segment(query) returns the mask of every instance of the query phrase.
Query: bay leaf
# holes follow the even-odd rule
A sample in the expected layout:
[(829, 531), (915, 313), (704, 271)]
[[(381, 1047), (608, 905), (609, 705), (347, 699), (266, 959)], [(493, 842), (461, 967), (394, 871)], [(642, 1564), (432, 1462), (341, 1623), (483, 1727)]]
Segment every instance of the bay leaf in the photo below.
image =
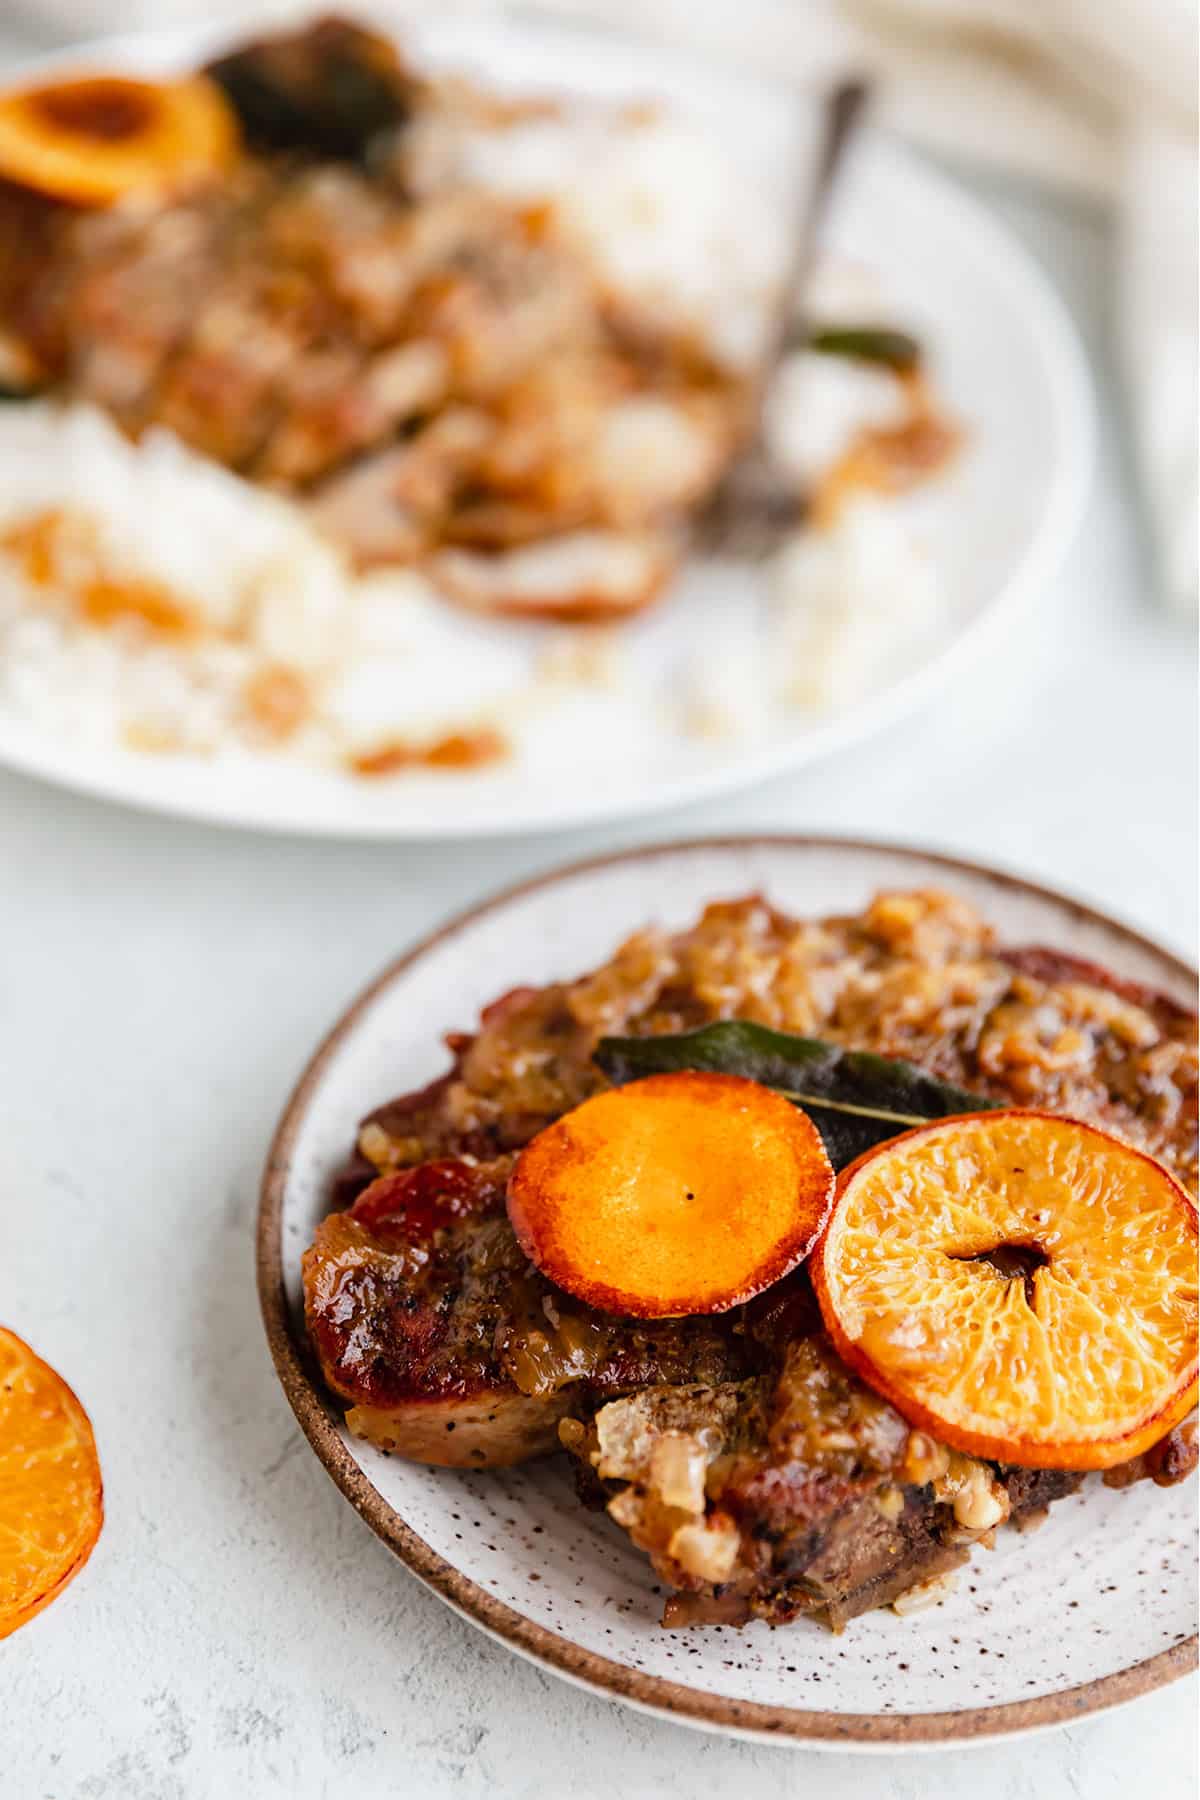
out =
[(820, 353), (885, 366), (900, 374), (911, 374), (919, 368), (922, 354), (920, 344), (907, 333), (887, 327), (858, 326), (840, 327), (829, 326), (815, 330), (809, 337), (808, 347)]
[(651, 1074), (697, 1070), (739, 1075), (777, 1090), (806, 1112), (817, 1126), (835, 1169), (841, 1169), (864, 1151), (915, 1126), (943, 1117), (995, 1108), (999, 1103), (935, 1078), (908, 1062), (777, 1031), (748, 1020), (720, 1021), (686, 1034), (602, 1039), (593, 1058), (609, 1080), (618, 1086)]

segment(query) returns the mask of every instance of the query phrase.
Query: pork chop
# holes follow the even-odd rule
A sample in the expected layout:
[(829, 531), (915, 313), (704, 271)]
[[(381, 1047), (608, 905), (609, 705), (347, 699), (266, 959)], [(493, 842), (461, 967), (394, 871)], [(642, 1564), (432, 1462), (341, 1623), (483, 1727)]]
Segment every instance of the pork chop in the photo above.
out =
[(569, 1414), (652, 1382), (721, 1381), (745, 1371), (745, 1355), (735, 1321), (637, 1321), (601, 1315), (556, 1289), (526, 1261), (504, 1211), (504, 1188), (512, 1156), (486, 1161), (447, 1157), (375, 1180), (348, 1209), (325, 1219), (303, 1261), (308, 1330), (329, 1386), (348, 1404), (349, 1429), (387, 1450), (441, 1466), (509, 1466), (558, 1448), (558, 1423)]
[[(484, 1012), (477, 1034), (449, 1038), (453, 1068), (424, 1090), (370, 1114), (304, 1268), (308, 1327), (329, 1386), (348, 1403), (350, 1429), (419, 1460), (479, 1467), (514, 1463), (564, 1445), (576, 1460), (583, 1497), (607, 1507), (673, 1590), (666, 1620), (818, 1617), (833, 1625), (938, 1579), (1003, 1522), (1025, 1524), (1082, 1481), (1077, 1474), (992, 1465), (950, 1450), (908, 1424), (843, 1366), (825, 1336), (803, 1269), (740, 1309), (714, 1317), (644, 1322), (601, 1315), (556, 1288), (525, 1261), (504, 1214), (504, 1187), (516, 1151), (543, 1126), (604, 1084), (591, 1056), (600, 1035), (676, 1031), (736, 1016), (907, 1059), (973, 1092), (1091, 1120), (1150, 1150), (1196, 1191), (1196, 1018), (1175, 1003), (1052, 950), (999, 948), (975, 911), (943, 893), (881, 894), (861, 915), (798, 923), (756, 897), (712, 906), (689, 932), (638, 932), (601, 968), (575, 982), (513, 991)], [(1196, 1466), (1195, 1424), (1188, 1422), (1135, 1462), (1108, 1473), (1109, 1485), (1179, 1480)]]

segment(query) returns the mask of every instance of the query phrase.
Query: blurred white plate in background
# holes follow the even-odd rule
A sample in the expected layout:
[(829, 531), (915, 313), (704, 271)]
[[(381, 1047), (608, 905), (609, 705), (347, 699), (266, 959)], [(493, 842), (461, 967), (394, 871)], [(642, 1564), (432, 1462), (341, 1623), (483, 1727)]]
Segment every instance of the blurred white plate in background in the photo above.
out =
[[(911, 505), (945, 600), (939, 630), (890, 659), (867, 692), (822, 715), (781, 717), (753, 743), (644, 733), (645, 719), (630, 717), (638, 752), (580, 767), (554, 753), (473, 773), (412, 774), (371, 782), (267, 758), (159, 756), (71, 744), (11, 714), (0, 713), (0, 762), (73, 788), (156, 810), (254, 829), (382, 838), (455, 838), (557, 828), (646, 813), (751, 784), (849, 745), (927, 699), (996, 627), (1022, 628), (1021, 604), (1051, 583), (1079, 519), (1091, 462), (1091, 409), (1087, 376), (1074, 330), (1044, 277), (1009, 236), (954, 187), (888, 142), (867, 136), (856, 150), (826, 235), (832, 258), (868, 269), (891, 316), (914, 328), (928, 350), (939, 395), (968, 434), (964, 454)], [(662, 96), (720, 136), (749, 169), (793, 156), (798, 131), (812, 124), (812, 101), (645, 46), (541, 23), (461, 20), (403, 28), (404, 43), (422, 61), (465, 69), (494, 86), (622, 99)], [(659, 608), (633, 629), (630, 652), (661, 672), (705, 642), (723, 617), (753, 601), (754, 575), (724, 563), (688, 569)], [(113, 39), (46, 60), (37, 67), (120, 67), (152, 73), (193, 65), (232, 35), (228, 29)], [(576, 732), (611, 731), (610, 712), (590, 721), (584, 706)]]

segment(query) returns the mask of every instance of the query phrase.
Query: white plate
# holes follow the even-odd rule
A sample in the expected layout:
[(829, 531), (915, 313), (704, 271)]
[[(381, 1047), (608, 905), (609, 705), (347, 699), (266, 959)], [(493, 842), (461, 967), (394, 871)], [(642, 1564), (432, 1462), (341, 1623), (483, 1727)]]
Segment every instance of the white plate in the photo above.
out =
[[(867, 266), (881, 290), (930, 345), (940, 390), (969, 431), (968, 450), (922, 502), (921, 522), (948, 599), (946, 625), (934, 648), (912, 649), (872, 693), (839, 712), (785, 726), (754, 747), (675, 740), (641, 766), (580, 776), (553, 764), (456, 775), (415, 774), (375, 783), (260, 759), (184, 759), (74, 746), (11, 716), (0, 715), (0, 762), (65, 785), (152, 809), (246, 827), (362, 837), (445, 838), (546, 829), (640, 814), (753, 783), (858, 740), (927, 697), (1000, 621), (1016, 622), (1019, 602), (1046, 588), (1076, 527), (1091, 467), (1091, 410), (1087, 378), (1073, 329), (1044, 278), (1009, 237), (950, 184), (881, 139), (867, 139), (857, 150), (831, 226), (831, 251)], [(405, 28), (405, 42), (439, 64), (472, 67), (494, 84), (608, 96), (663, 95), (701, 120), (720, 120), (725, 140), (760, 159), (795, 139), (800, 102), (794, 95), (654, 50), (554, 27), (479, 19)], [(109, 40), (51, 62), (155, 71), (190, 66), (228, 36), (227, 31)], [(714, 583), (711, 569), (679, 583), (655, 628), (656, 655), (665, 641), (682, 648)], [(735, 571), (727, 604), (739, 604)]]
[(1050, 943), (1193, 1003), (1194, 979), (1178, 960), (1103, 916), (1016, 879), (917, 852), (827, 840), (755, 839), (677, 845), (580, 864), (503, 896), (453, 922), (386, 972), (349, 1012), (317, 1054), (282, 1120), (265, 1178), (259, 1230), (259, 1289), (277, 1369), (307, 1436), (339, 1486), (395, 1552), (457, 1609), (531, 1659), (611, 1696), (705, 1727), (854, 1748), (943, 1743), (1040, 1728), (1128, 1698), (1195, 1666), (1195, 1484), (1114, 1493), (1096, 1481), (1058, 1504), (1040, 1532), (1003, 1534), (995, 1552), (977, 1552), (957, 1591), (934, 1610), (904, 1620), (887, 1611), (862, 1617), (838, 1638), (811, 1624), (665, 1632), (657, 1623), (662, 1603), (649, 1566), (611, 1522), (578, 1506), (568, 1470), (554, 1462), (483, 1474), (440, 1471), (389, 1458), (346, 1433), (306, 1371), (299, 1319), (300, 1260), (364, 1111), (440, 1072), (442, 1033), (471, 1025), (484, 1004), (509, 987), (572, 976), (607, 958), (623, 935), (652, 919), (680, 928), (710, 899), (758, 890), (798, 914), (857, 909), (881, 886), (943, 885), (979, 904), (1009, 943)]

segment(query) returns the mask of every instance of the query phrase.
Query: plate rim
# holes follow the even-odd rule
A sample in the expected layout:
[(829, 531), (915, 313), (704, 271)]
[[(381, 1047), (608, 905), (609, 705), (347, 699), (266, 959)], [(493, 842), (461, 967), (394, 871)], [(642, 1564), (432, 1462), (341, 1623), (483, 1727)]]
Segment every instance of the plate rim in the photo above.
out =
[[(1094, 386), (1080, 331), (1044, 265), (1008, 226), (954, 177), (887, 132), (867, 131), (861, 147), (865, 157), (879, 159), (975, 244), (1016, 298), (1020, 318), (1033, 341), (1052, 402), (1059, 452), (1048, 480), (1043, 510), (1008, 573), (977, 610), (915, 666), (872, 693), (767, 746), (747, 746), (726, 761), (680, 774), (649, 793), (610, 803), (602, 785), (589, 805), (538, 806), (528, 787), (519, 807), (495, 819), (486, 798), (474, 798), (465, 824), (433, 808), (420, 822), (386, 815), (355, 816), (339, 811), (333, 798), (314, 795), (315, 816), (264, 796), (238, 801), (235, 782), (184, 796), (159, 793), (129, 753), (113, 747), (61, 746), (29, 720), (0, 713), (0, 767), (92, 799), (158, 815), (266, 835), (413, 843), (494, 840), (630, 821), (729, 796), (810, 766), (875, 736), (909, 716), (984, 652), (992, 632), (1019, 623), (1022, 610), (1052, 581), (1074, 543), (1092, 486), (1097, 452), (1097, 413)], [(518, 12), (500, 20), (502, 32), (569, 43), (584, 53), (590, 41), (607, 52), (632, 51), (741, 91), (781, 95), (790, 87), (762, 70), (728, 70), (702, 51), (674, 48), (633, 32)], [(96, 35), (77, 44), (20, 57), (4, 74), (0, 87), (57, 69), (85, 67), (93, 57), (127, 58), (141, 47), (208, 44), (225, 35), (212, 21)], [(381, 28), (402, 42), (407, 28), (415, 42), (437, 27), (382, 7), (371, 8)], [(472, 24), (495, 32), (497, 19), (484, 16)], [(187, 768), (204, 767), (204, 758), (189, 758)]]
[(271, 1139), (261, 1182), (256, 1230), (256, 1280), (263, 1323), (276, 1373), (303, 1433), (330, 1477), (366, 1523), (411, 1572), (469, 1621), (525, 1658), (584, 1688), (683, 1724), (769, 1741), (799, 1743), (851, 1750), (881, 1750), (898, 1745), (927, 1748), (999, 1739), (1064, 1723), (1136, 1698), (1194, 1670), (1199, 1661), (1197, 1635), (1128, 1667), (1049, 1695), (948, 1712), (849, 1714), (733, 1699), (633, 1669), (563, 1638), (494, 1597), (429, 1546), (382, 1495), (347, 1449), (337, 1429), (333, 1412), (309, 1370), (309, 1353), (294, 1329), (284, 1286), (282, 1224), (292, 1150), (324, 1070), (366, 1011), (387, 988), (442, 942), (487, 916), (550, 886), (601, 869), (672, 854), (769, 848), (886, 853), (988, 881), (1053, 903), (1159, 957), (1182, 979), (1195, 983), (1197, 972), (1179, 953), (1076, 896), (992, 865), (911, 844), (830, 834), (752, 833), (663, 840), (571, 860), (510, 885), (446, 919), (391, 962), (355, 996), (322, 1038), (294, 1087)]

